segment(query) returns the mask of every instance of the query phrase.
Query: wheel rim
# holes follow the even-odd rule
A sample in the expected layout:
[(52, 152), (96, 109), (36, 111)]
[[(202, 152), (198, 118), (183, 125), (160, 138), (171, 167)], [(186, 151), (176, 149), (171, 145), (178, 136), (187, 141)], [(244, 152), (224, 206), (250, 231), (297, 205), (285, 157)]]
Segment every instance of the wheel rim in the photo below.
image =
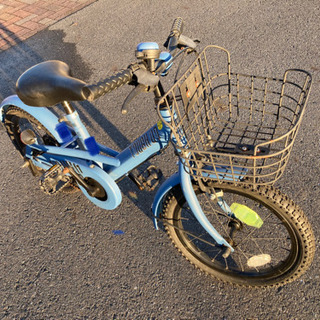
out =
[[(243, 224), (242, 230), (235, 233), (234, 240), (235, 242), (234, 247), (235, 251), (227, 258), (223, 258), (224, 249), (217, 245), (214, 241), (204, 230), (185, 203), (181, 207), (177, 207), (174, 215), (173, 224), (177, 237), (186, 251), (184, 254), (191, 260), (196, 259), (201, 268), (215, 275), (218, 273), (223, 274), (227, 277), (237, 278), (239, 282), (256, 279), (256, 281), (263, 280), (264, 281), (273, 279), (289, 271), (295, 265), (298, 254), (298, 242), (294, 231), (286, 219), (281, 215), (270, 205), (262, 204), (256, 199), (248, 198), (248, 195), (231, 189), (224, 189), (224, 199), (229, 205), (234, 202), (241, 203), (257, 211), (264, 222), (261, 228), (255, 228)], [(209, 220), (221, 235), (227, 239), (229, 235), (230, 228), (228, 226), (230, 219), (220, 208), (217, 204), (210, 199), (207, 194), (197, 191), (196, 193), (202, 208)]]

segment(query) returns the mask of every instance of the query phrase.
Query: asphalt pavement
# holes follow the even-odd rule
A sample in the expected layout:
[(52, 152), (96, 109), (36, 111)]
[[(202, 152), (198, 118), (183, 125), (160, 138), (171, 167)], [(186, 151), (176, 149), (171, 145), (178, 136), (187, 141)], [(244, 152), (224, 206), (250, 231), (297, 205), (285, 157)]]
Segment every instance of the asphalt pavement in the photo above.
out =
[[(73, 75), (90, 83), (97, 81), (135, 61), (135, 46), (142, 41), (154, 41), (163, 45), (175, 17), (180, 16), (185, 20), (184, 34), (201, 41), (200, 45), (215, 44), (225, 47), (231, 52), (232, 70), (243, 73), (281, 77), (287, 68), (300, 68), (310, 71), (313, 77), (313, 86), (305, 116), (286, 172), (276, 186), (293, 198), (303, 209), (313, 225), (317, 248), (315, 259), (307, 273), (291, 284), (275, 289), (245, 289), (222, 283), (199, 272), (178, 253), (163, 231), (154, 231), (150, 210), (154, 193), (140, 192), (128, 178), (119, 183), (124, 196), (121, 205), (113, 211), (105, 211), (95, 206), (79, 193), (48, 196), (40, 191), (37, 180), (25, 169), (21, 169), (22, 161), (8, 139), (4, 128), (0, 127), (0, 319), (235, 319), (320, 319), (319, 236), (320, 232), (319, 211), (320, 201), (319, 156), (320, 117), (319, 104), (320, 62), (319, 58), (320, 38), (319, 24), (320, 10), (319, 1), (254, 1), (148, 0), (123, 1), (100, 0), (55, 24), (0, 54), (0, 99), (13, 93), (16, 80), (23, 71), (36, 63), (50, 59), (57, 59), (67, 62), (71, 67)], [(124, 87), (91, 103), (77, 103), (78, 110), (89, 130), (98, 139), (119, 151), (157, 121), (151, 95), (140, 96), (132, 102), (128, 115), (122, 116), (119, 108), (131, 88)], [(175, 160), (170, 146), (163, 155), (150, 161), (162, 169), (166, 178), (175, 171)], [(169, 76), (167, 88), (173, 80)]]

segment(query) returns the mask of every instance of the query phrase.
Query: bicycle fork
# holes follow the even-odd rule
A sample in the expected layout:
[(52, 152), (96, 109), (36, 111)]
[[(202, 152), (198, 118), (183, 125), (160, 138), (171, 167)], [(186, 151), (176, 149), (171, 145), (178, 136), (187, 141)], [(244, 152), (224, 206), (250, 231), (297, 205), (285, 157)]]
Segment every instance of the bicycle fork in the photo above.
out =
[[(194, 215), (198, 221), (202, 226), (217, 243), (224, 246), (228, 249), (225, 253), (225, 257), (226, 257), (235, 250), (232, 247), (219, 233), (212, 225), (207, 218), (202, 209), (199, 203), (195, 193), (193, 187), (191, 179), (191, 175), (185, 169), (182, 161), (184, 161), (182, 158), (179, 163), (179, 167), (180, 181), (182, 189), (184, 196), (190, 207)], [(219, 201), (222, 207), (224, 206), (224, 210), (228, 210), (228, 206), (221, 198)], [(230, 214), (231, 210), (230, 211), (228, 214)]]

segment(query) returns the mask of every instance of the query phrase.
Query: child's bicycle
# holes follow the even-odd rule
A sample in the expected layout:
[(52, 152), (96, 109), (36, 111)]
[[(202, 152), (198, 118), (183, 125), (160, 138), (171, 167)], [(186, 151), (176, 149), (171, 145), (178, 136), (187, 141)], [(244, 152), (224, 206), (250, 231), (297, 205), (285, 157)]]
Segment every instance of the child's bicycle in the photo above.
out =
[[(284, 172), (306, 105), (311, 84), (311, 74), (302, 70), (287, 70), (282, 79), (251, 76), (232, 73), (230, 69), (230, 59), (228, 51), (218, 46), (208, 46), (199, 55), (196, 51), (196, 42), (182, 34), (182, 18), (176, 18), (165, 46), (168, 50), (161, 53), (158, 44), (152, 42), (140, 43), (136, 50), (137, 61), (124, 70), (94, 85), (89, 85), (78, 79), (71, 77), (69, 67), (61, 61), (49, 61), (38, 64), (24, 72), (17, 81), (17, 95), (6, 98), (0, 105), (1, 117), (9, 136), (33, 174), (39, 177), (41, 189), (48, 194), (81, 190), (86, 197), (99, 207), (109, 210), (115, 209), (123, 198), (116, 182), (127, 175), (142, 189), (153, 190), (158, 184), (161, 172), (152, 165), (142, 175), (134, 175), (132, 171), (153, 156), (159, 154), (171, 141), (179, 158), (178, 171), (163, 183), (156, 192), (152, 208), (155, 228), (161, 220), (171, 239), (180, 252), (193, 264), (203, 271), (224, 281), (247, 286), (275, 286), (289, 283), (303, 274), (311, 264), (315, 249), (314, 236), (310, 225), (301, 209), (290, 198), (271, 186)], [(88, 132), (70, 101), (91, 101), (125, 84), (134, 85), (134, 89), (125, 100), (122, 109), (123, 114), (127, 113), (129, 102), (138, 94), (144, 92), (154, 92), (157, 109), (160, 119), (155, 125), (119, 153), (97, 142)], [(194, 62), (165, 94), (160, 78), (168, 73), (178, 57), (183, 57), (190, 53), (197, 53)], [(65, 114), (59, 118), (47, 108), (60, 103), (63, 107)]]

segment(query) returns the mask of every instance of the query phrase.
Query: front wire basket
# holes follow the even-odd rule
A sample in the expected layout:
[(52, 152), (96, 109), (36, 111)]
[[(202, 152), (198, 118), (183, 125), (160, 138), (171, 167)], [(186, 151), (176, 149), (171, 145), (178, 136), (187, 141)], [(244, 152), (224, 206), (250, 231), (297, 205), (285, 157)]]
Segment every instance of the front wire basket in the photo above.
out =
[[(282, 79), (263, 77), (233, 73), (230, 70), (230, 55), (228, 51), (218, 46), (208, 46), (199, 55), (185, 73), (163, 97), (158, 104), (158, 112), (164, 123), (172, 129), (172, 142), (187, 172), (196, 180), (200, 182), (215, 181), (221, 182), (226, 181), (236, 184), (249, 184), (254, 186), (272, 184), (279, 179), (283, 173), (299, 128), (306, 105), (312, 81), (311, 75), (306, 71), (295, 69), (286, 70)], [(165, 108), (171, 116), (164, 118), (159, 112)], [(225, 68), (227, 62), (227, 69), (218, 69), (221, 65)]]

